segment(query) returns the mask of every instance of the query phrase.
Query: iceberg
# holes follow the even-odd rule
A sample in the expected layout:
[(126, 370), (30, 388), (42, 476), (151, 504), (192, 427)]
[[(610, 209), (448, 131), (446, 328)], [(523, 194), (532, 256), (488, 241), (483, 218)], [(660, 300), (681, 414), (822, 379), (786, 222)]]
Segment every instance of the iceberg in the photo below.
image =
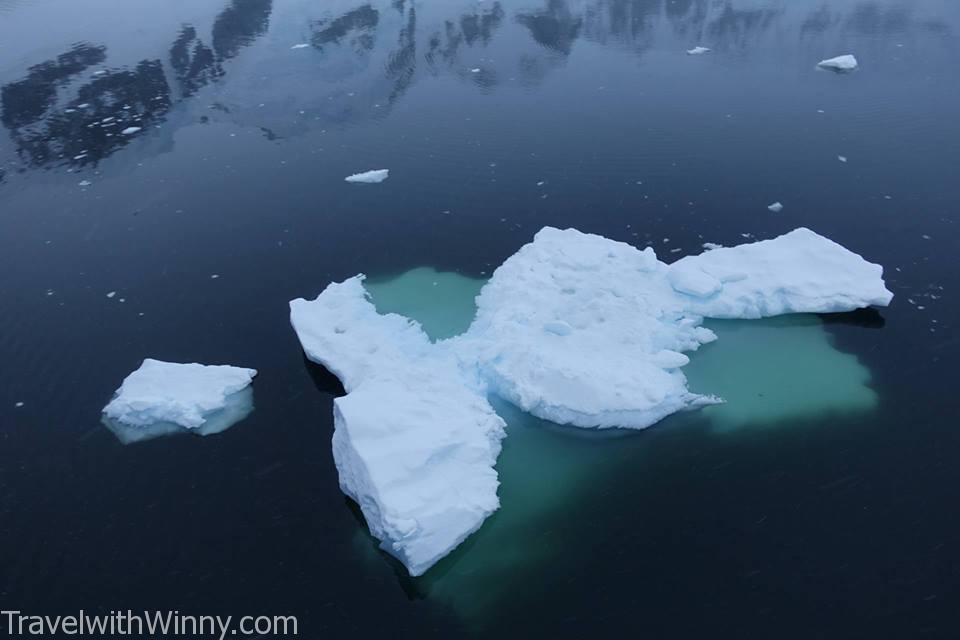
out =
[(354, 174), (345, 178), (345, 182), (356, 183), (362, 183), (371, 184), (380, 183), (387, 179), (389, 174), (389, 169), (380, 169)]
[(828, 69), (839, 72), (846, 72), (854, 70), (858, 67), (858, 62), (854, 55), (848, 54), (828, 59), (823, 60), (818, 63), (817, 67)]
[(722, 403), (718, 396), (690, 391), (682, 368), (691, 361), (687, 354), (717, 338), (703, 323), (705, 318), (758, 318), (796, 312), (833, 312), (889, 303), (893, 296), (884, 286), (881, 267), (804, 227), (772, 240), (707, 251), (667, 265), (649, 247), (643, 250), (596, 235), (547, 227), (495, 270), (476, 298), (477, 312), (466, 332), (433, 343), (418, 323), (395, 313), (380, 314), (369, 298), (362, 275), (329, 286), (315, 299), (290, 301), (291, 321), (307, 357), (339, 377), (347, 394), (335, 400), (333, 450), (342, 490), (359, 504), (373, 536), (415, 576), (423, 573), (473, 533), (498, 506), (496, 465), (505, 425), (486, 398), (494, 395), (535, 417), (580, 428), (647, 428), (672, 413)]
[(126, 444), (176, 432), (191, 432), (201, 436), (221, 432), (243, 419), (253, 410), (252, 392), (249, 386), (258, 371), (234, 366), (171, 363), (147, 358), (140, 367), (128, 376), (103, 410), (104, 423)]

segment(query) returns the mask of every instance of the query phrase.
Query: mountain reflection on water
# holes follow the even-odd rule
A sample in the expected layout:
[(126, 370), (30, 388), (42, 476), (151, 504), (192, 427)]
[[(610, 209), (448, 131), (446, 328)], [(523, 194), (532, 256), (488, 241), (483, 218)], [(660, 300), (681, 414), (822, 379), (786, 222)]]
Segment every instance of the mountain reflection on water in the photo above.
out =
[[(170, 112), (212, 85), (210, 112), (199, 119), (223, 118), (259, 129), (272, 138), (295, 135), (305, 130), (383, 117), (417, 81), (447, 73), (488, 92), (506, 84), (537, 85), (570, 55), (580, 40), (643, 55), (660, 41), (709, 42), (714, 52), (737, 51), (773, 32), (779, 36), (828, 41), (852, 32), (861, 34), (910, 33), (919, 38), (947, 39), (955, 35), (951, 24), (918, 14), (912, 6), (867, 1), (835, 7), (818, 2), (756, 4), (737, 0), (546, 0), (538, 7), (507, 9), (501, 2), (470, 4), (456, 11), (445, 7), (420, 8), (405, 0), (381, 4), (362, 4), (339, 10), (323, 9), (323, 17), (308, 19), (299, 26), (312, 53), (290, 50), (297, 38), (281, 41), (287, 29), (269, 37), (274, 0), (232, 0), (216, 15), (208, 32), (188, 23), (171, 35), (168, 49), (153, 58), (134, 60), (112, 57), (112, 44), (95, 42), (73, 43), (60, 55), (33, 63), (4, 84), (0, 93), (0, 118), (13, 143), (12, 156), (1, 162), (0, 183), (7, 173), (57, 167), (82, 168), (96, 164), (154, 130), (184, 124), (168, 122)], [(286, 85), (281, 95), (258, 95), (246, 83), (236, 92), (231, 86), (230, 62), (263, 38), (272, 40), (263, 69), (291, 63), (291, 57), (311, 55), (303, 71), (314, 79), (310, 86)], [(277, 103), (294, 104), (306, 123), (290, 124), (291, 112), (276, 114)], [(496, 40), (507, 24), (520, 29), (500, 43)], [(140, 127), (137, 136), (120, 134), (125, 127)]]

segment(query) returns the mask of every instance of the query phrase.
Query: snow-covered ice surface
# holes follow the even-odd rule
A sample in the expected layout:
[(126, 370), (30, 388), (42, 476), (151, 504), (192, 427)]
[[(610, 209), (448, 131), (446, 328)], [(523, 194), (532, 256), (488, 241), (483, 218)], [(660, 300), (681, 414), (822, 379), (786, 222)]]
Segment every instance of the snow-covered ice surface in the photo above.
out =
[(848, 54), (823, 60), (818, 63), (818, 67), (836, 71), (843, 72), (855, 70), (858, 66), (858, 62), (854, 55)]
[(717, 338), (713, 332), (701, 326), (704, 317), (753, 318), (802, 311), (838, 311), (889, 303), (892, 296), (884, 287), (881, 267), (808, 230), (802, 228), (773, 240), (713, 250), (666, 265), (652, 251), (573, 230), (546, 228), (496, 270), (477, 298), (477, 315), (464, 334), (432, 344), (419, 325), (397, 314), (381, 315), (366, 297), (362, 275), (328, 287), (315, 301), (291, 301), (291, 320), (307, 356), (339, 376), (348, 394), (335, 404), (334, 455), (344, 492), (358, 502), (374, 535), (417, 576), (467, 538), (497, 506), (495, 465), (504, 425), (485, 399), (491, 393), (542, 419), (575, 426), (644, 428), (677, 411), (715, 404), (721, 399), (689, 390), (681, 369), (689, 360), (686, 354)]
[(111, 400), (103, 410), (104, 423), (125, 443), (133, 442), (182, 431), (205, 435), (221, 432), (245, 417), (252, 411), (252, 391), (249, 387), (257, 370), (223, 365), (182, 364), (145, 359), (140, 367), (126, 378)]
[[(774, 239), (714, 250), (695, 256), (684, 257), (669, 267), (670, 278), (677, 290), (690, 296), (684, 304), (688, 310), (706, 317), (721, 318), (758, 318), (793, 313), (823, 313), (847, 311), (870, 306), (887, 306), (894, 295), (884, 286), (882, 267), (868, 262), (858, 255), (806, 228), (800, 228)], [(695, 281), (699, 289), (717, 288), (712, 295), (704, 296), (683, 286), (683, 281)]]
[(346, 177), (344, 181), (352, 183), (360, 183), (373, 184), (382, 182), (388, 178), (389, 174), (389, 169), (380, 169), (354, 174)]

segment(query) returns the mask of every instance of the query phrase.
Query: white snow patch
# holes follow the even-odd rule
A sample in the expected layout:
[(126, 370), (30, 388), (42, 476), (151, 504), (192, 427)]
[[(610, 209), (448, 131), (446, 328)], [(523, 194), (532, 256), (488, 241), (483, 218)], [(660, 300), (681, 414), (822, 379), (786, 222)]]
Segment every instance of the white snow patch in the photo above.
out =
[(364, 183), (369, 184), (380, 183), (387, 179), (389, 175), (389, 169), (380, 169), (354, 174), (345, 178), (345, 181), (352, 183)]

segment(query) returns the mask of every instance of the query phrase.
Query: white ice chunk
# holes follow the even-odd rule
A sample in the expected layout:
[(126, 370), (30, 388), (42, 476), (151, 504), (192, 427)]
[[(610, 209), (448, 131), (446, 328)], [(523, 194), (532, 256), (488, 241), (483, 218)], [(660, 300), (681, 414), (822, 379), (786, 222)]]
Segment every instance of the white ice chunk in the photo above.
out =
[(702, 272), (713, 276), (723, 283), (720, 291), (708, 297), (689, 297), (688, 310), (703, 316), (719, 318), (757, 318), (790, 313), (810, 312), (819, 313), (846, 311), (873, 305), (887, 306), (894, 295), (884, 287), (881, 266), (869, 262), (838, 244), (805, 228), (800, 228), (777, 238), (728, 248), (722, 248), (683, 258), (671, 265), (671, 281), (698, 276)]
[(711, 49), (706, 47), (700, 46), (695, 46), (695, 47), (686, 51), (687, 55), (701, 55), (711, 51)]
[(849, 54), (823, 60), (818, 63), (818, 67), (824, 68), (840, 72), (851, 71), (858, 67), (858, 62), (854, 55)]
[(296, 50), (308, 48), (310, 45), (307, 43), (299, 43), (290, 47), (292, 51), (293, 50)]
[(132, 135), (142, 130), (142, 127), (132, 126), (124, 129), (120, 132), (124, 135)]
[(784, 207), (783, 204), (778, 201), (771, 204), (767, 207), (771, 212), (778, 213), (782, 211)]
[(420, 575), (470, 535), (498, 507), (496, 462), (505, 425), (488, 403), (481, 385), (450, 351), (432, 344), (419, 325), (397, 314), (380, 315), (368, 299), (359, 276), (338, 284), (332, 284), (312, 302), (300, 299), (290, 302), (292, 323), (308, 357), (339, 376), (348, 394), (335, 400), (333, 450), (342, 490), (359, 504), (372, 534), (381, 541), (381, 547), (404, 563), (411, 575)]
[[(137, 429), (151, 437), (180, 429), (209, 432), (223, 430), (238, 420), (224, 420), (223, 410), (232, 409), (229, 418), (235, 417), (252, 404), (241, 398), (240, 402), (230, 403), (231, 396), (247, 388), (256, 374), (256, 370), (223, 365), (181, 364), (145, 359), (140, 367), (125, 379), (112, 400), (103, 410), (104, 418), (130, 432), (129, 442), (136, 439)], [(215, 429), (211, 430), (209, 423), (215, 421)]]
[(389, 173), (389, 169), (380, 169), (354, 174), (345, 178), (345, 181), (352, 183), (366, 183), (370, 184), (382, 182), (388, 178)]

